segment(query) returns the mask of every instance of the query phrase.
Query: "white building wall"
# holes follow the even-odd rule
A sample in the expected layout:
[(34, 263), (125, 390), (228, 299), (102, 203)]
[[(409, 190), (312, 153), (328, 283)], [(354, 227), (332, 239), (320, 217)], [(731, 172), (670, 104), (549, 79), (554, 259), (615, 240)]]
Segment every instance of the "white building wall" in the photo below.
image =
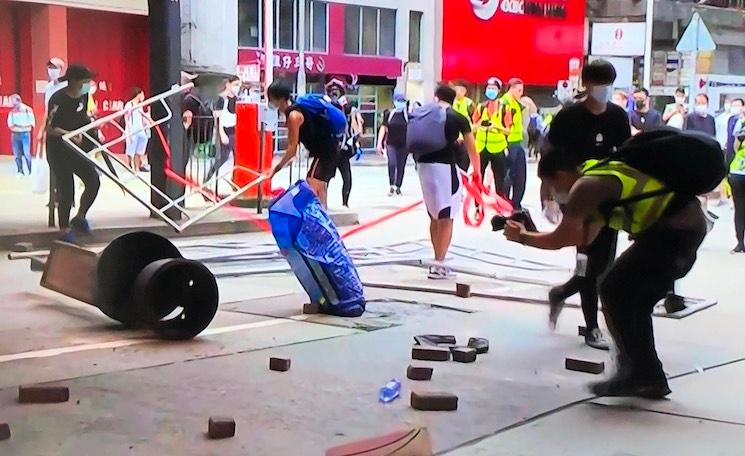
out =
[[(438, 61), (441, 57), (441, 35), (436, 32), (441, 29), (441, 23), (438, 19), (437, 11), (442, 0), (343, 0), (335, 3), (393, 9), (397, 10), (396, 45), (396, 57), (400, 59), (406, 64), (409, 57), (409, 21), (410, 11), (418, 11), (423, 13), (421, 28), (421, 72), (419, 77), (411, 72), (413, 76), (417, 76), (415, 81), (407, 77), (408, 73), (404, 66), (404, 72), (397, 82), (397, 90), (404, 92), (412, 99), (423, 101), (427, 101), (432, 98), (436, 85), (440, 78), (441, 66)], [(439, 40), (435, 38), (439, 35)]]
[(232, 74), (236, 72), (238, 41), (238, 0), (181, 0), (182, 44), (182, 64), (187, 67), (195, 67)]

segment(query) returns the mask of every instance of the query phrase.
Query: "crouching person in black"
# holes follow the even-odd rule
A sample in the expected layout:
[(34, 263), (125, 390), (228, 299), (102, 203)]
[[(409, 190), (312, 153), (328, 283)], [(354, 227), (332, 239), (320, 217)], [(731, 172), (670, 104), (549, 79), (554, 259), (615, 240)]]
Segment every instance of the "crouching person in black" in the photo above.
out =
[(559, 195), (567, 197), (566, 211), (561, 222), (553, 233), (530, 233), (518, 222), (509, 221), (505, 229), (506, 239), (542, 249), (559, 249), (564, 247), (589, 245), (604, 226), (629, 233), (634, 242), (612, 265), (601, 281), (599, 288), (605, 319), (618, 352), (618, 373), (609, 380), (593, 384), (590, 388), (593, 393), (602, 396), (635, 396), (656, 399), (668, 395), (670, 390), (655, 348), (652, 323), (652, 310), (673, 286), (674, 281), (686, 275), (695, 263), (697, 251), (706, 234), (706, 222), (699, 203), (694, 197), (683, 197), (665, 190), (661, 182), (619, 161), (599, 162), (592, 159), (579, 167), (565, 154), (549, 153), (542, 158), (538, 169), (539, 177)]

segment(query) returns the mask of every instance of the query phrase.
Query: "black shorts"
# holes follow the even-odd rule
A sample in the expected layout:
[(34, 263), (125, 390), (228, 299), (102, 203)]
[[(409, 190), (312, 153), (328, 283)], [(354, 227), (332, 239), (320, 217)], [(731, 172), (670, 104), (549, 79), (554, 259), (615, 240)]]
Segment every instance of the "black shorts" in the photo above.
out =
[(328, 154), (322, 158), (318, 157), (313, 157), (310, 165), (307, 177), (312, 178), (327, 183), (335, 176), (338, 163), (338, 154)]

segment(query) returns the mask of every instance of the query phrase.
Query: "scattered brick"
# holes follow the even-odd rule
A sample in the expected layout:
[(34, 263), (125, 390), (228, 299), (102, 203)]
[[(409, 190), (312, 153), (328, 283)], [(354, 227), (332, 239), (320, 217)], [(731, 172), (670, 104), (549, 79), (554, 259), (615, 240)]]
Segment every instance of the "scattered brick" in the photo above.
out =
[(270, 370), (275, 371), (284, 372), (289, 370), (291, 365), (291, 359), (287, 358), (279, 358), (271, 357), (270, 360)]
[(45, 268), (46, 264), (46, 260), (42, 258), (38, 257), (31, 257), (30, 260), (30, 270), (33, 272), (43, 272)]
[(307, 303), (303, 305), (303, 314), (316, 314), (320, 313), (320, 305), (317, 303)]
[(579, 360), (570, 358), (566, 358), (565, 363), (565, 368), (568, 370), (588, 373), (593, 374), (600, 374), (604, 372), (604, 362), (595, 362), (583, 360)]
[(453, 361), (461, 363), (472, 363), (476, 361), (477, 355), (477, 351), (475, 348), (463, 347), (452, 347), (451, 352)]
[(234, 419), (226, 417), (210, 417), (208, 424), (208, 435), (210, 439), (222, 439), (234, 437), (236, 429), (236, 424)]
[(476, 350), (477, 354), (486, 354), (489, 350), (489, 340), (485, 338), (473, 337), (469, 339), (467, 346)]
[(457, 410), (458, 402), (458, 397), (453, 394), (442, 392), (412, 392), (410, 400), (411, 407), (417, 410), (426, 411), (452, 411)]
[(67, 402), (69, 399), (69, 388), (58, 386), (19, 386), (18, 401), (21, 403), (28, 403), (43, 404)]
[(587, 332), (587, 331), (586, 327), (582, 326), (578, 326), (578, 335), (584, 337), (586, 336)]
[(407, 369), (407, 378), (411, 380), (422, 381), (427, 381), (431, 380), (433, 372), (433, 368), (429, 367), (418, 367), (409, 365)]
[(33, 251), (33, 244), (30, 242), (21, 242), (14, 244), (11, 249), (12, 252), (20, 253), (23, 252), (28, 252)]
[(456, 286), (456, 296), (460, 297), (461, 298), (470, 298), (471, 296), (471, 287), (469, 284), (457, 283)]
[(11, 435), (10, 427), (9, 424), (5, 423), (0, 423), (0, 441), (2, 441), (10, 439)]
[(449, 348), (433, 346), (416, 346), (412, 348), (412, 359), (428, 361), (450, 361), (450, 350)]

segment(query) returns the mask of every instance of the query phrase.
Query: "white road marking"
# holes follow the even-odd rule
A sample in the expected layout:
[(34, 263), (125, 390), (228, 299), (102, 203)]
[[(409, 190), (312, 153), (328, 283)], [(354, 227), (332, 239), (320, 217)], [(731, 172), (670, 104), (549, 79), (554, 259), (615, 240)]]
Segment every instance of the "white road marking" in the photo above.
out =
[[(159, 341), (158, 339), (148, 338), (143, 338), (139, 339), (129, 339), (107, 342), (76, 345), (67, 347), (38, 350), (6, 355), (0, 355), (0, 363), (8, 362), (27, 359), (46, 358), (72, 353), (94, 350), (118, 348)], [(199, 336), (206, 336), (222, 334), (244, 330), (281, 325), (293, 322), (292, 320), (278, 319), (273, 319), (250, 323), (216, 328), (208, 329), (202, 332)]]

